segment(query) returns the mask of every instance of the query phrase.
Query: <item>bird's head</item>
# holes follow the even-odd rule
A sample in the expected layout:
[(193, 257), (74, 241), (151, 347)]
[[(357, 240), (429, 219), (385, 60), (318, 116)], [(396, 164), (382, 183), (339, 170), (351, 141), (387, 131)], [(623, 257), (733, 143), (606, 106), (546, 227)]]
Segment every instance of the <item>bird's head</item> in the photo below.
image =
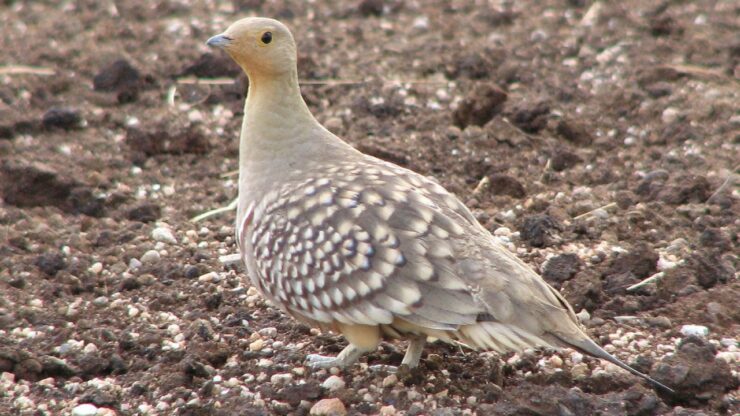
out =
[(239, 20), (233, 24), (223, 33), (212, 37), (206, 42), (209, 46), (223, 48), (245, 71), (250, 76), (265, 76), (272, 77), (294, 71), (296, 67), (296, 46), (292, 35), (287, 27), (277, 20), (258, 17), (250, 17)]

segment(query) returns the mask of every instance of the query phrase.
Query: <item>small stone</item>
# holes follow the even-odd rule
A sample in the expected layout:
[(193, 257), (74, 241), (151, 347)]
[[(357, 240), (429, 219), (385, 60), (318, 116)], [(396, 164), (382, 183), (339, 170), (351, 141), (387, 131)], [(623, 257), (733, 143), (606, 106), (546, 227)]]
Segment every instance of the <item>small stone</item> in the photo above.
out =
[(101, 296), (96, 298), (91, 302), (96, 306), (99, 307), (103, 307), (107, 306), (109, 302), (109, 298), (105, 296)]
[(128, 268), (131, 270), (135, 270), (141, 267), (142, 266), (142, 262), (138, 259), (134, 258), (131, 258), (129, 262)]
[(676, 121), (678, 118), (680, 114), (678, 109), (671, 107), (667, 107), (663, 112), (661, 116), (662, 120), (665, 124), (670, 124)]
[(381, 407), (380, 412), (379, 412), (381, 416), (394, 416), (398, 414), (394, 406), (392, 405), (389, 405)]
[(135, 317), (139, 315), (140, 311), (139, 309), (133, 306), (129, 306), (127, 313), (129, 317)]
[(664, 316), (658, 316), (656, 317), (651, 317), (647, 318), (647, 323), (650, 325), (655, 327), (667, 329), (672, 327), (673, 325), (670, 319)]
[(557, 355), (552, 355), (548, 360), (549, 364), (553, 367), (558, 368), (562, 367), (563, 363), (563, 360)]
[(336, 117), (332, 117), (332, 118), (327, 119), (324, 125), (328, 130), (335, 133), (340, 131), (343, 127), (343, 122), (341, 118)]
[(293, 376), (289, 373), (278, 373), (280, 374), (275, 374), (271, 376), (270, 381), (272, 384), (277, 385), (283, 385), (287, 384), (291, 381), (293, 380)]
[(325, 380), (321, 385), (323, 387), (329, 390), (329, 391), (333, 391), (341, 389), (345, 387), (345, 382), (340, 376), (332, 375)]
[(96, 262), (88, 268), (88, 271), (94, 274), (98, 274), (102, 272), (103, 268), (103, 264), (100, 262)]
[(383, 387), (391, 387), (397, 384), (398, 380), (398, 378), (395, 374), (391, 374), (383, 379), (382, 384)]
[(218, 273), (216, 272), (209, 272), (198, 277), (198, 281), (201, 282), (210, 282), (216, 280), (218, 280)]
[(154, 250), (149, 250), (143, 254), (140, 259), (142, 263), (147, 264), (154, 264), (159, 262), (161, 258), (160, 254), (158, 251)]
[(585, 363), (578, 363), (571, 368), (571, 373), (574, 379), (582, 378), (587, 376), (588, 374), (588, 365)]
[(258, 339), (249, 344), (249, 347), (250, 351), (259, 351), (263, 349), (264, 345), (264, 340), (260, 339)]
[(97, 346), (95, 344), (89, 343), (83, 348), (83, 352), (87, 354), (91, 354), (97, 352), (98, 350)]
[(347, 411), (345, 406), (341, 400), (336, 398), (331, 398), (329, 399), (323, 399), (319, 401), (312, 406), (310, 410), (310, 415), (315, 416), (342, 416), (347, 415)]
[(682, 335), (687, 336), (694, 336), (705, 337), (709, 334), (709, 330), (706, 326), (698, 325), (683, 325), (680, 331)]
[(94, 405), (89, 403), (85, 403), (77, 406), (72, 410), (71, 415), (74, 416), (95, 416), (99, 409)]
[(176, 244), (177, 242), (172, 232), (169, 228), (163, 227), (156, 227), (152, 232), (151, 236), (155, 241), (167, 243), (172, 244)]

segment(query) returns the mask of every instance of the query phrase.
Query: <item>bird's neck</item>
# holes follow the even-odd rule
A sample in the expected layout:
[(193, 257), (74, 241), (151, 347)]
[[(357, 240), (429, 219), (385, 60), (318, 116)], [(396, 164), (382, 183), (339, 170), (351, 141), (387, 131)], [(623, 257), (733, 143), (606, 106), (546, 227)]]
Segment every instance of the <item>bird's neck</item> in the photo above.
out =
[(261, 147), (282, 146), (288, 142), (299, 138), (296, 133), (319, 125), (311, 113), (301, 95), (296, 70), (279, 76), (264, 76), (258, 73), (249, 74), (249, 87), (247, 99), (245, 105), (245, 113), (242, 134), (242, 145), (257, 145)]
[(287, 175), (296, 174), (306, 167), (305, 161), (323, 148), (332, 147), (331, 142), (337, 139), (321, 126), (311, 113), (301, 95), (296, 71), (276, 77), (265, 77), (258, 73), (248, 73), (250, 82), (241, 134), (239, 150), (239, 159), (240, 176), (239, 183), (240, 205), (239, 210), (240, 215), (249, 202), (259, 200), (262, 192), (270, 189)]

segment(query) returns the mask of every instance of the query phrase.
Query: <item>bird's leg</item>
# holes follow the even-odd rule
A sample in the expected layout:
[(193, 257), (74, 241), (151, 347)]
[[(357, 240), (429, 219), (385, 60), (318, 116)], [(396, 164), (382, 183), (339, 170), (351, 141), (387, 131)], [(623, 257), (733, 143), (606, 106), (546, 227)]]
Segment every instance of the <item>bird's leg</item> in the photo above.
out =
[(306, 358), (309, 366), (315, 369), (336, 367), (343, 368), (351, 365), (355, 363), (365, 351), (350, 343), (336, 357), (328, 356), (324, 356), (317, 354), (309, 354)]
[[(409, 344), (403, 359), (401, 365), (406, 365), (410, 368), (414, 368), (418, 366), (427, 337), (424, 335), (420, 335), (409, 338)], [(383, 371), (391, 373), (395, 373), (398, 371), (398, 367), (384, 364), (377, 364), (369, 367), (370, 370), (375, 371)]]
[(410, 368), (414, 368), (418, 366), (424, 346), (425, 346), (427, 336), (423, 335), (419, 335), (410, 339), (406, 352), (402, 361), (402, 365), (406, 365)]

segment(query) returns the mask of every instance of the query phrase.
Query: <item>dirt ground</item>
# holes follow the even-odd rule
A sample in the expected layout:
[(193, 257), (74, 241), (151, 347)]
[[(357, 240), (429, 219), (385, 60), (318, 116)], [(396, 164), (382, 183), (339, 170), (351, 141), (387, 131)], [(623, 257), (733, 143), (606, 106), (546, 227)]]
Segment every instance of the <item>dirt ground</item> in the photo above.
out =
[[(112, 1), (4, 1), (0, 8), (0, 415), (318, 415), (322, 406), (340, 414), (470, 415), (695, 415), (740, 413), (738, 386), (740, 317), (738, 269), (740, 126), (740, 3), (729, 1), (418, 1)], [(260, 299), (238, 270), (227, 269), (218, 258), (235, 252), (232, 211), (194, 224), (190, 217), (227, 204), (236, 197), (235, 169), (246, 79), (226, 57), (205, 47), (204, 40), (249, 14), (279, 18), (292, 28), (299, 45), (299, 71), (305, 97), (320, 122), (361, 150), (435, 177), (464, 200), (496, 238), (541, 272), (571, 302), (591, 334), (611, 352), (678, 391), (671, 396), (614, 367), (571, 351), (532, 351), (503, 357), (436, 344), (427, 347), (419, 370), (368, 370), (367, 364), (400, 364), (405, 344), (385, 344), (348, 371), (311, 371), (302, 362), (307, 353), (336, 353), (345, 345), (343, 339), (297, 324)], [(191, 85), (182, 79), (215, 78), (226, 82)]]

